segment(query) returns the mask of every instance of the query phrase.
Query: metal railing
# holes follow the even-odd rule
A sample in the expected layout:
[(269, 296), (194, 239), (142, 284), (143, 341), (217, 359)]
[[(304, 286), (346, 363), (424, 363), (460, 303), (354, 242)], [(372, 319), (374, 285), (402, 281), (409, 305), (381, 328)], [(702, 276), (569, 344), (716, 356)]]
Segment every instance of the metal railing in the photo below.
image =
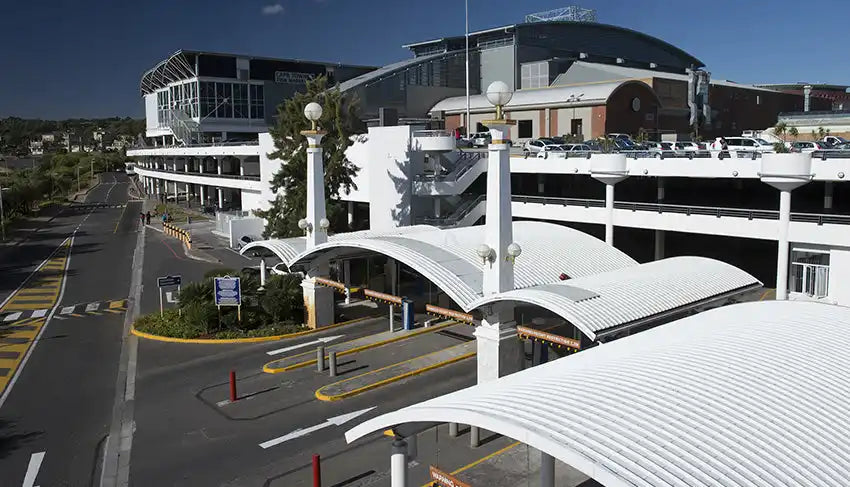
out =
[(216, 178), (220, 178), (242, 180), (260, 181), (261, 177), (260, 175), (237, 175), (227, 174), (209, 173), (191, 172), (178, 170), (147, 167), (137, 163), (135, 167), (138, 169), (158, 172), (191, 176), (196, 176)]
[(181, 109), (171, 109), (167, 111), (167, 124), (175, 139), (179, 140), (182, 145), (188, 145), (200, 142), (200, 125)]
[(246, 141), (233, 141), (213, 142), (209, 142), (189, 144), (182, 144), (160, 145), (156, 146), (144, 144), (131, 147), (129, 149), (153, 149), (164, 148), (187, 147), (215, 147), (238, 146), (259, 146), (259, 140), (248, 140)]
[(453, 131), (441, 129), (439, 130), (417, 130), (413, 132), (413, 137), (454, 137)]
[[(766, 220), (779, 220), (779, 212), (775, 210), (767, 210), (736, 208), (698, 206), (614, 201), (614, 208), (635, 211), (711, 216), (719, 218), (726, 217)], [(513, 195), (511, 201), (521, 203), (534, 203), (546, 205), (573, 206), (588, 208), (605, 208), (605, 201), (600, 199), (584, 199), (557, 197), (525, 196)], [(791, 221), (797, 222), (814, 223), (819, 225), (828, 224), (850, 225), (850, 216), (806, 213), (791, 213)]]
[(416, 223), (419, 224), (441, 226), (452, 226), (456, 225), (483, 201), (485, 201), (486, 195), (481, 194), (476, 197), (468, 199), (462, 202), (453, 212), (448, 215), (439, 217), (420, 217), (416, 219)]
[(471, 153), (464, 153), (457, 159), (458, 163), (453, 167), (451, 171), (445, 174), (433, 174), (417, 175), (414, 179), (418, 182), (434, 182), (457, 181), (471, 169), (478, 161), (484, 157), (481, 152), (473, 152)]

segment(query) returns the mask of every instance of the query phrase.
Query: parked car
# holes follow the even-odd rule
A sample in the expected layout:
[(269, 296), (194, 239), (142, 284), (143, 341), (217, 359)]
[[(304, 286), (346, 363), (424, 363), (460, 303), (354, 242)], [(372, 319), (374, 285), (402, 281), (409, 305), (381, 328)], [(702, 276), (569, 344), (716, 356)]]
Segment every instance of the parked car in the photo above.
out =
[(674, 143), (665, 141), (658, 142), (656, 141), (646, 141), (644, 144), (650, 156), (658, 158), (662, 157), (672, 157), (676, 155), (674, 148)]
[(766, 140), (760, 138), (742, 137), (726, 137), (727, 149), (730, 151), (757, 152), (770, 152), (774, 150), (774, 145)]
[(842, 137), (838, 136), (827, 135), (821, 139), (821, 142), (824, 142), (830, 145), (835, 146), (846, 143), (850, 142), (846, 139)]
[(245, 235), (240, 238), (237, 243), (239, 250), (248, 244), (257, 240), (261, 240), (261, 238), (259, 237)]
[(491, 134), (488, 132), (479, 132), (470, 134), (468, 141), (474, 147), (486, 147), (490, 143), (491, 139)]
[(598, 140), (588, 140), (581, 143), (584, 145), (590, 148), (591, 151), (597, 151), (597, 152), (602, 150), (602, 147)]
[(630, 141), (632, 140), (630, 135), (629, 134), (621, 133), (609, 133), (611, 134), (607, 134), (607, 137), (611, 139), (625, 139)]
[(528, 141), (523, 145), (522, 149), (524, 153), (535, 154), (542, 151), (551, 150), (545, 148), (552, 146), (556, 147), (560, 147), (560, 145), (555, 143), (553, 139), (547, 138), (540, 138), (538, 139), (533, 139)]
[(796, 152), (809, 153), (820, 150), (832, 149), (836, 147), (821, 141), (797, 141), (792, 143), (790, 149), (792, 152)]

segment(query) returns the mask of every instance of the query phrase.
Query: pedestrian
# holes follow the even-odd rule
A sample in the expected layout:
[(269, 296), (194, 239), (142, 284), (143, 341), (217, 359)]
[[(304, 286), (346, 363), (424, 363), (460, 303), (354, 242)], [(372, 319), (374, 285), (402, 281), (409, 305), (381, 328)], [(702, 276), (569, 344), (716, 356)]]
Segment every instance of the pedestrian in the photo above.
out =
[(139, 215), (140, 217), (140, 222), (143, 226), (145, 223), (145, 214), (142, 212), (141, 211)]
[(151, 219), (151, 212), (149, 211), (148, 210), (145, 216), (146, 224), (148, 224), (149, 226)]

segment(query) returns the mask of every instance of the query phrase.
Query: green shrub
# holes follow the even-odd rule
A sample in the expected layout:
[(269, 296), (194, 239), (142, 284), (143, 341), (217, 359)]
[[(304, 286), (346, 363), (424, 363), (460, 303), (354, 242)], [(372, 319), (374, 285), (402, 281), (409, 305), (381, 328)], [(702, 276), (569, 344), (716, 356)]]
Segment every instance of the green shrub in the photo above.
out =
[(211, 279), (215, 277), (232, 276), (236, 276), (238, 272), (233, 269), (225, 268), (216, 268), (218, 269), (213, 269), (205, 273), (203, 277), (204, 280)]
[(181, 319), (185, 325), (192, 329), (203, 329), (206, 334), (210, 333), (210, 330), (218, 325), (218, 311), (216, 306), (210, 302), (194, 302), (187, 305), (183, 306)]
[(190, 283), (183, 286), (178, 296), (180, 307), (185, 309), (189, 305), (195, 304), (214, 303), (214, 292), (212, 282), (208, 279), (203, 281)]
[(177, 310), (173, 309), (168, 309), (161, 317), (159, 313), (154, 313), (142, 316), (136, 321), (135, 327), (140, 331), (156, 335), (178, 338), (197, 338), (207, 332), (197, 324), (189, 323), (185, 322), (179, 315)]
[(270, 316), (272, 323), (301, 321), (303, 317), (303, 293), (300, 284), (301, 282), (299, 278), (291, 275), (275, 275), (267, 279), (264, 293), (260, 297), (260, 307)]

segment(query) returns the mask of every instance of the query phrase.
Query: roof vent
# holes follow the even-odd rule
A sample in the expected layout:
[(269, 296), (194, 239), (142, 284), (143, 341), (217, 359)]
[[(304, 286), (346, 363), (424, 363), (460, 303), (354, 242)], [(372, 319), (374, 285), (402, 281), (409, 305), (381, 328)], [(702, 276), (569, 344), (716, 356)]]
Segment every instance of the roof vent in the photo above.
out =
[(588, 58), (588, 53), (583, 52), (579, 53), (579, 59), (584, 59)]
[(652, 62), (649, 64), (650, 69), (655, 69), (659, 66), (656, 63)]
[(624, 63), (624, 59), (622, 58), (616, 58), (616, 63), (618, 64), (622, 64)]

